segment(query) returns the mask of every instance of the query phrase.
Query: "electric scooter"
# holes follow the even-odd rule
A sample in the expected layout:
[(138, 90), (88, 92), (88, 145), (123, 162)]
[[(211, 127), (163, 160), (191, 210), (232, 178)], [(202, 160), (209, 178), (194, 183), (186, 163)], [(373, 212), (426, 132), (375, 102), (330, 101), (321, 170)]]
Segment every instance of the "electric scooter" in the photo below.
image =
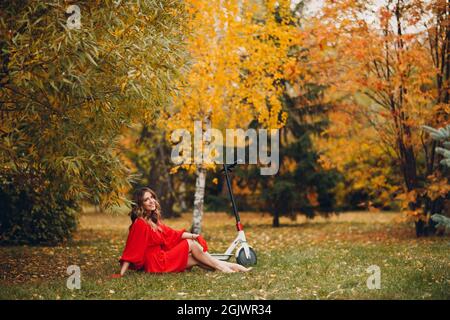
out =
[(237, 237), (234, 240), (227, 250), (222, 254), (210, 254), (219, 260), (228, 261), (232, 255), (234, 250), (237, 249), (235, 255), (237, 263), (246, 266), (255, 265), (257, 261), (256, 251), (248, 245), (243, 228), (243, 226), (240, 221), (240, 217), (236, 205), (232, 190), (229, 174), (232, 170), (238, 163), (238, 161), (233, 162), (235, 163), (229, 165), (225, 164), (223, 166), (224, 168), (220, 171), (224, 173), (226, 178), (227, 186), (232, 204), (233, 212), (235, 216), (236, 220), (236, 225), (238, 233)]

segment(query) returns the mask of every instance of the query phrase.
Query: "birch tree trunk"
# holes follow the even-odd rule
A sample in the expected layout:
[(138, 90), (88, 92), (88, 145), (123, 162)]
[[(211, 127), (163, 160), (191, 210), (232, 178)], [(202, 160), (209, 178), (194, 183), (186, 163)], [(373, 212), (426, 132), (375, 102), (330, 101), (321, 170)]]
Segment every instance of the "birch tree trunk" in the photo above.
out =
[[(209, 133), (204, 134), (204, 140), (202, 146), (202, 164), (198, 165), (196, 173), (197, 174), (196, 181), (196, 189), (194, 197), (193, 224), (192, 222), (191, 232), (199, 234), (201, 233), (201, 227), (203, 215), (203, 209), (205, 190), (205, 186), (206, 176), (207, 170), (203, 163), (205, 160), (203, 156), (207, 157), (210, 162), (209, 155), (204, 155), (205, 146), (209, 145), (211, 141), (211, 137)], [(216, 42), (217, 46), (224, 35), (224, 31), (223, 28), (220, 24), (220, 20), (217, 15), (215, 18), (215, 24), (214, 28), (216, 33), (214, 40)], [(204, 129), (203, 134), (207, 130), (211, 128), (211, 117), (212, 109), (209, 109), (204, 117)], [(219, 10), (222, 11), (224, 7), (224, 1), (220, 0), (219, 5)], [(242, 9), (242, 0), (238, 0), (240, 8)]]
[(205, 148), (210, 144), (211, 138), (209, 132), (205, 131), (211, 128), (211, 122), (209, 114), (204, 121), (205, 126), (203, 132), (204, 142), (202, 138), (202, 144), (201, 155), (202, 163), (198, 165), (196, 173), (196, 186), (194, 198), (193, 220), (191, 230), (192, 233), (201, 234), (201, 229), (203, 214), (205, 190), (205, 186), (206, 176), (207, 170), (203, 163), (205, 159), (204, 156), (207, 157), (204, 153)]
[(194, 199), (193, 220), (191, 231), (192, 233), (201, 234), (201, 227), (203, 215), (203, 210), (205, 190), (206, 170), (202, 164), (197, 170), (196, 187)]

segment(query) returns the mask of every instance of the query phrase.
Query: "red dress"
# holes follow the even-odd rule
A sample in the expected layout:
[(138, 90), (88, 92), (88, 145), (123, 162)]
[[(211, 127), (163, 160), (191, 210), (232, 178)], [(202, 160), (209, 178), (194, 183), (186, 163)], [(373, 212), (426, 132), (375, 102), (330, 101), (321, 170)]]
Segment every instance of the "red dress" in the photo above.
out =
[(158, 224), (162, 231), (154, 231), (148, 223), (143, 218), (137, 218), (131, 226), (124, 251), (120, 259), (120, 263), (126, 261), (130, 263), (130, 269), (143, 270), (146, 272), (158, 273), (171, 272), (181, 272), (185, 270), (187, 264), (189, 252), (189, 245), (186, 239), (180, 239), (185, 229), (177, 231), (161, 223)]

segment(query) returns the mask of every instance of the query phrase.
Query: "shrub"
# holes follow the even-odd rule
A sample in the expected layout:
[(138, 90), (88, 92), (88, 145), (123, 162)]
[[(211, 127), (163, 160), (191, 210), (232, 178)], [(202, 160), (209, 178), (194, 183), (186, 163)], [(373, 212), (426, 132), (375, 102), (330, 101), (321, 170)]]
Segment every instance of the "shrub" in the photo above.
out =
[(2, 185), (0, 188), (0, 242), (3, 244), (46, 244), (51, 245), (59, 243), (70, 238), (73, 231), (75, 231), (77, 222), (76, 216), (77, 206), (73, 200), (66, 200), (57, 194), (47, 192), (41, 193), (37, 193), (30, 190), (19, 189), (11, 185)]

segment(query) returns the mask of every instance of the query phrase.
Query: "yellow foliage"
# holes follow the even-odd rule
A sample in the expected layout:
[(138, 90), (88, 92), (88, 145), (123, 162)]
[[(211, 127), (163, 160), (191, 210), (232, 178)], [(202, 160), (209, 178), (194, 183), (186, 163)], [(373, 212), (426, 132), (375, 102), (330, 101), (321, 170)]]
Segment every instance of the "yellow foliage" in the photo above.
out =
[[(286, 64), (285, 74), (297, 81), (296, 92), (302, 92), (301, 88), (309, 81), (322, 84), (327, 88), (324, 100), (334, 104), (334, 109), (330, 116), (331, 123), (328, 129), (314, 141), (321, 155), (319, 160), (325, 169), (335, 168), (345, 176), (346, 184), (340, 185), (338, 194), (345, 195), (344, 190), (364, 190), (386, 205), (405, 183), (398, 164), (401, 151), (398, 141), (406, 148), (410, 148), (414, 154), (418, 175), (423, 168), (419, 167), (424, 157), (423, 145), (428, 143), (424, 138), (421, 126), (425, 124), (439, 127), (448, 123), (450, 105), (439, 102), (435, 81), (437, 74), (426, 39), (434, 30), (405, 33), (409, 29), (416, 29), (417, 25), (432, 17), (430, 8), (438, 2), (433, 1), (416, 12), (419, 2), (411, 0), (411, 5), (402, 7), (400, 22), (404, 32), (399, 32), (393, 3), (383, 5), (370, 25), (363, 17), (369, 12), (364, 2), (350, 0), (327, 1), (322, 11), (306, 21), (302, 30), (310, 59), (302, 59)], [(402, 203), (403, 210), (414, 216), (421, 214), (420, 210), (410, 211), (409, 206), (417, 197), (427, 195), (432, 201), (449, 193), (448, 179), (429, 177), (425, 189), (397, 197)], [(417, 14), (413, 20), (406, 17)]]
[[(179, 83), (180, 91), (173, 94), (173, 108), (166, 114), (164, 124), (169, 133), (173, 130), (183, 128), (193, 133), (194, 121), (210, 121), (211, 127), (221, 130), (228, 128), (241, 128), (246, 129), (252, 120), (257, 119), (264, 128), (272, 129), (281, 128), (287, 120), (287, 114), (282, 111), (282, 104), (278, 98), (284, 89), (282, 84), (277, 80), (283, 78), (285, 66), (289, 62), (288, 51), (298, 41), (296, 27), (291, 24), (290, 1), (285, 0), (277, 1), (282, 17), (282, 23), (275, 21), (275, 5), (268, 3), (264, 6), (258, 2), (241, 3), (237, 1), (201, 0), (187, 0), (187, 7), (190, 18), (188, 22), (191, 33), (186, 39), (193, 63), (187, 71), (184, 81)], [(259, 23), (254, 19), (259, 17)]]
[(447, 178), (441, 176), (437, 174), (428, 177), (428, 181), (429, 183), (425, 191), (428, 197), (432, 200), (434, 200), (440, 197), (445, 197), (450, 191), (450, 184)]

